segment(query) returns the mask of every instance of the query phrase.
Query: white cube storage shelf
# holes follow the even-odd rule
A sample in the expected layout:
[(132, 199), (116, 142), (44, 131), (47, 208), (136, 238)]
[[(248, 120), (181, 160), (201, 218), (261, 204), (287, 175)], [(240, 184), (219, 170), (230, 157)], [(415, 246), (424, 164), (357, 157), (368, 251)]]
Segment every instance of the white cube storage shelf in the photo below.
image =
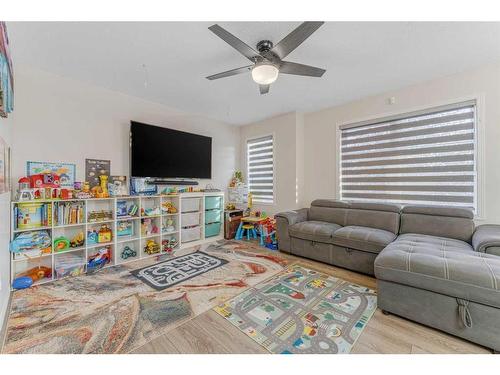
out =
[[(65, 254), (73, 254), (73, 258), (82, 258), (87, 263), (88, 257), (97, 252), (99, 248), (110, 246), (112, 251), (110, 263), (105, 268), (126, 263), (137, 260), (161, 255), (162, 252), (150, 255), (144, 252), (144, 247), (148, 240), (154, 240), (161, 247), (162, 240), (176, 238), (178, 242), (177, 248), (184, 248), (215, 241), (223, 239), (222, 226), (218, 234), (214, 235), (212, 229), (209, 235), (205, 236), (205, 226), (211, 224), (205, 222), (205, 214), (211, 209), (215, 202), (220, 202), (214, 208), (221, 213), (219, 222), (223, 221), (224, 193), (220, 192), (199, 192), (174, 195), (133, 196), (106, 198), (63, 200), (36, 200), (36, 202), (50, 204), (52, 209), (52, 222), (49, 226), (27, 229), (15, 229), (14, 216), (15, 208), (18, 204), (27, 202), (11, 202), (11, 241), (21, 232), (44, 230), (49, 232), (52, 242), (61, 235), (71, 240), (78, 232), (83, 232), (85, 236), (85, 245), (60, 252), (54, 251), (54, 245), (51, 253), (29, 259), (23, 256), (11, 254), (11, 282), (20, 273), (40, 265), (52, 268), (52, 277), (40, 280), (33, 285), (37, 285), (60, 279), (56, 275), (55, 266), (63, 260)], [(84, 210), (83, 222), (75, 224), (60, 225), (55, 223), (53, 219), (55, 206), (61, 202), (78, 202), (83, 204)], [(88, 244), (87, 239), (88, 231), (99, 227), (105, 223), (112, 231), (112, 241), (107, 243)], [(127, 208), (134, 204), (138, 206), (137, 212), (133, 215), (127, 215), (117, 216), (117, 205), (118, 201), (127, 201)], [(112, 211), (112, 219), (89, 222), (87, 217), (91, 211), (103, 211)], [(158, 229), (158, 233), (148, 234), (143, 234), (141, 228), (141, 220), (150, 217)], [(132, 222), (132, 234), (125, 236), (117, 236), (117, 229), (121, 222)], [(161, 210), (162, 204), (170, 201), (177, 209), (177, 213), (166, 213)], [(153, 209), (158, 206), (161, 214), (148, 216), (141, 216), (141, 209)], [(137, 254), (134, 256), (122, 257), (122, 252), (127, 246)], [(167, 232), (162, 229), (170, 218), (173, 222), (174, 230)], [(209, 208), (205, 209), (205, 202), (209, 202)], [(210, 218), (214, 220), (214, 213), (210, 213)]]

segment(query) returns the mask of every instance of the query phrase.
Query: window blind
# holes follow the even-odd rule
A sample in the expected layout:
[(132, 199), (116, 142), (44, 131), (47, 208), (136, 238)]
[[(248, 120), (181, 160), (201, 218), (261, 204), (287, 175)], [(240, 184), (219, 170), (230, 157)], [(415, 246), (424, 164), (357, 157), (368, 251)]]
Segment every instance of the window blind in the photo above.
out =
[(274, 169), (273, 146), (273, 136), (267, 136), (247, 141), (247, 160), (248, 182), (249, 192), (252, 194), (254, 202), (269, 203), (274, 203)]
[(396, 203), (442, 205), (476, 208), (476, 181), (475, 136), (476, 128), (475, 103), (468, 102), (403, 116), (373, 122), (341, 127), (341, 198), (351, 200), (387, 201)]

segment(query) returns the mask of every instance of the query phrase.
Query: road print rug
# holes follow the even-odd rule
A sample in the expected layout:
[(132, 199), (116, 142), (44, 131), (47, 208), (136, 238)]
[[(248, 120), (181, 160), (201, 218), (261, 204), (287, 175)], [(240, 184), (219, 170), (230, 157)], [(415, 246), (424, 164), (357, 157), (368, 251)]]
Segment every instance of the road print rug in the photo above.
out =
[(201, 251), (193, 253), (173, 258), (172, 259), (139, 269), (131, 271), (132, 274), (151, 287), (159, 291), (168, 288), (214, 269), (227, 263), (229, 261), (209, 255)]
[(168, 256), (158, 259), (162, 261), (201, 251), (209, 256), (224, 260), (225, 264), (160, 291), (154, 290), (130, 273), (132, 270), (152, 265), (159, 260), (154, 257), (104, 269), (93, 275), (68, 278), (22, 290), (13, 292), (10, 312), (8, 318), (6, 337), (2, 353), (127, 353), (242, 292), (250, 287), (266, 280), (283, 270), (288, 262), (278, 255), (258, 251), (256, 245), (238, 241), (220, 241), (210, 244), (179, 250), (174, 257)]
[(377, 308), (376, 291), (294, 264), (269, 280), (245, 291), (231, 300), (217, 306), (213, 309), (262, 346), (272, 353), (291, 354), (348, 354)]

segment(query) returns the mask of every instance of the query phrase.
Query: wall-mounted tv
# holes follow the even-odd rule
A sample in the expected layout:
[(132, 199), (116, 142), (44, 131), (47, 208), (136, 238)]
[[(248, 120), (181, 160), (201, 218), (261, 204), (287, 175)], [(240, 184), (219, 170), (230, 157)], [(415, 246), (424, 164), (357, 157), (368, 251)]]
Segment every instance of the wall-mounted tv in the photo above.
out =
[(181, 178), (188, 178), (211, 179), (212, 138), (209, 137), (131, 121), (130, 135), (131, 177)]

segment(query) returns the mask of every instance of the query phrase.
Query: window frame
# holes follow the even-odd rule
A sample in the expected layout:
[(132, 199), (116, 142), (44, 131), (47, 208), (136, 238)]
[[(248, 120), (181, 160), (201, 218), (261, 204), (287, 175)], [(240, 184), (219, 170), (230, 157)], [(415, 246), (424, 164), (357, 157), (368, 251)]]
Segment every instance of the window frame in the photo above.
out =
[(484, 205), (485, 189), (484, 176), (483, 169), (485, 164), (484, 157), (485, 133), (483, 129), (484, 107), (485, 98), (483, 94), (476, 94), (429, 105), (423, 105), (408, 109), (408, 108), (395, 111), (374, 116), (369, 116), (362, 118), (355, 118), (351, 120), (335, 124), (335, 156), (337, 160), (333, 163), (337, 169), (334, 175), (335, 181), (334, 194), (337, 199), (341, 199), (342, 154), (341, 149), (341, 143), (342, 139), (341, 134), (342, 129), (346, 129), (386, 121), (396, 120), (418, 115), (422, 115), (436, 111), (444, 110), (462, 106), (471, 105), (475, 105), (474, 130), (474, 156), (475, 164), (474, 164), (476, 175), (474, 189), (474, 196), (475, 208), (474, 219), (479, 222), (484, 221), (485, 203)]
[(250, 186), (249, 169), (248, 150), (249, 142), (260, 139), (260, 138), (271, 137), (273, 142), (273, 153), (272, 157), (273, 175), (272, 179), (273, 181), (273, 189), (272, 195), (273, 197), (271, 202), (267, 201), (268, 202), (257, 201), (253, 198), (254, 205), (265, 206), (274, 206), (277, 204), (276, 189), (277, 174), (276, 161), (276, 137), (274, 132), (272, 133), (265, 133), (245, 138), (245, 147), (244, 154), (246, 174), (246, 178), (249, 194), (251, 191)]

